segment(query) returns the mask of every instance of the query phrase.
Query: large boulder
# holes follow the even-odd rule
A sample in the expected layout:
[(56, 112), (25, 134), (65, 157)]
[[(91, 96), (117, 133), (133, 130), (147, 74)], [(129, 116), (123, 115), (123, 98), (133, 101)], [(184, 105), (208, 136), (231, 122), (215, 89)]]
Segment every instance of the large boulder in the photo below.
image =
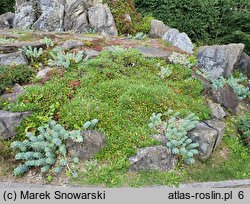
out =
[(16, 127), (20, 125), (21, 121), (27, 117), (32, 113), (30, 112), (15, 112), (15, 113), (7, 111), (0, 110), (0, 139), (8, 139), (16, 135)]
[(64, 27), (65, 30), (71, 30), (77, 32), (81, 32), (88, 28), (89, 26), (88, 20), (87, 11), (88, 6), (86, 1), (84, 0), (66, 0), (65, 8)]
[(180, 33), (179, 30), (175, 29), (170, 29), (163, 35), (162, 39), (168, 42), (179, 49), (188, 53), (193, 53), (194, 46), (193, 45), (190, 39), (186, 33)]
[(155, 19), (151, 21), (151, 26), (149, 34), (149, 37), (154, 38), (161, 38), (170, 28), (163, 23), (162, 21), (156, 20)]
[(226, 126), (224, 122), (220, 121), (221, 120), (213, 119), (215, 120), (205, 121), (200, 123), (196, 125), (196, 127), (188, 133), (188, 137), (192, 139), (193, 142), (195, 142), (199, 143), (198, 151), (199, 151), (198, 157), (200, 160), (204, 160), (208, 159), (214, 150), (218, 147), (221, 142), (223, 135), (224, 135)]
[(13, 27), (13, 22), (15, 14), (10, 12), (0, 15), (0, 29), (8, 29)]
[(26, 57), (22, 51), (17, 51), (19, 52), (16, 52), (8, 54), (0, 54), (0, 65), (27, 65), (29, 64), (28, 61), (27, 57)]
[(200, 48), (198, 54), (198, 66), (209, 74), (212, 78), (217, 79), (222, 76), (227, 77), (227, 76), (232, 74), (233, 69), (234, 69), (236, 64), (239, 60), (241, 56), (243, 50), (245, 46), (244, 44), (230, 44), (228, 45), (223, 45), (205, 46)]
[(31, 2), (27, 1), (22, 1), (16, 0), (15, 15), (13, 25), (14, 28), (26, 29), (30, 29), (36, 20), (35, 10), (33, 10), (32, 1)]
[(165, 147), (161, 146), (155, 146), (153, 147), (149, 147), (138, 149), (137, 154), (136, 156), (129, 158), (129, 160), (131, 164), (130, 170), (133, 171), (158, 170), (163, 171), (167, 171), (171, 170), (175, 167), (176, 161), (175, 157), (171, 154), (170, 150)]
[(238, 69), (245, 75), (250, 79), (250, 56), (249, 56), (244, 52), (243, 52), (239, 60), (235, 66)]
[(118, 35), (114, 19), (108, 6), (101, 4), (102, 0), (31, 0), (33, 1), (25, 0), (16, 0), (16, 8), (14, 22), (14, 27), (24, 29), (33, 29), (45, 31), (67, 31), (69, 30), (77, 32), (82, 32), (89, 28), (91, 28), (105, 35)]
[(17, 1), (16, 4), (16, 8), (14, 22), (14, 26), (15, 28), (26, 29), (35, 29), (45, 31), (63, 31), (63, 26), (64, 8), (63, 1), (59, 0), (34, 0), (32, 1)]
[(83, 131), (82, 133), (83, 139), (84, 139), (82, 143), (77, 143), (70, 140), (69, 142), (68, 140), (67, 146), (68, 152), (70, 156), (77, 157), (82, 160), (86, 160), (91, 159), (103, 148), (106, 146), (106, 140), (104, 134), (101, 133), (93, 130), (88, 130), (90, 131)]
[(95, 5), (97, 6), (90, 7), (88, 11), (88, 15), (90, 27), (96, 31), (102, 33), (102, 35), (108, 35), (117, 36), (118, 34), (114, 19), (108, 6), (106, 5)]
[[(63, 31), (64, 10), (64, 6), (60, 0), (40, 0), (40, 4), (38, 4), (32, 9), (36, 9), (38, 10), (38, 14), (35, 15), (39, 16), (34, 23), (32, 27), (32, 28), (36, 30), (49, 31)], [(40, 13), (40, 17), (39, 15)]]

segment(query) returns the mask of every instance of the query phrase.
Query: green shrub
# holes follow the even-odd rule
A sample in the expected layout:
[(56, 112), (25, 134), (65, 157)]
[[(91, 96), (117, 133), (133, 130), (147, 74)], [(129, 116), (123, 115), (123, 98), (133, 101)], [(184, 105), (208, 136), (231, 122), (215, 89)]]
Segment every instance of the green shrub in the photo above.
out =
[(0, 93), (2, 93), (5, 89), (10, 87), (16, 83), (22, 84), (30, 82), (35, 72), (33, 69), (24, 65), (19, 65), (21, 66), (0, 66)]
[(0, 15), (7, 12), (14, 12), (14, 10), (15, 0), (1, 0), (0, 3)]
[(237, 128), (238, 126), (238, 131), (239, 131), (242, 138), (248, 146), (249, 144), (250, 146), (250, 114), (248, 114), (243, 117), (241, 117), (238, 121)]
[[(181, 32), (185, 32), (196, 42), (200, 42), (210, 44), (221, 42), (224, 37), (223, 43), (234, 42), (235, 34), (230, 35), (236, 31), (244, 32), (244, 35), (248, 35), (250, 28), (250, 4), (248, 0), (164, 0), (160, 1), (156, 0), (135, 0), (136, 6), (143, 15), (151, 15), (156, 18), (163, 21), (168, 26), (179, 29)], [(237, 38), (238, 41), (244, 43), (249, 44), (249, 39), (245, 38), (244, 39)]]

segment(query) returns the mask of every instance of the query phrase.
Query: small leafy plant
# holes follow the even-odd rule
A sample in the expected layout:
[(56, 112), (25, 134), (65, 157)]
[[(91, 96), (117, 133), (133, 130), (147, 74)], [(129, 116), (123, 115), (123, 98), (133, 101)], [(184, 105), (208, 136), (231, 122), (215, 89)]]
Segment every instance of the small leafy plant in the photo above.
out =
[(83, 128), (86, 129), (91, 129), (95, 128), (96, 124), (98, 123), (98, 119), (93, 119), (92, 121), (88, 121), (84, 123)]
[(39, 58), (43, 53), (43, 49), (41, 48), (37, 49), (35, 46), (34, 50), (31, 46), (26, 47), (25, 45), (22, 49), (19, 49), (24, 52), (27, 57), (33, 61), (35, 59)]
[(65, 166), (71, 173), (73, 177), (77, 177), (77, 172), (71, 169), (70, 163), (76, 163), (80, 160), (77, 158), (67, 158), (67, 152), (66, 141), (70, 139), (77, 143), (83, 142), (83, 138), (81, 135), (80, 131), (67, 131), (59, 124), (52, 120), (44, 127), (39, 127), (38, 129), (39, 133), (37, 137), (34, 133), (26, 133), (27, 139), (21, 142), (20, 141), (16, 141), (11, 144), (11, 148), (19, 150), (14, 159), (24, 161), (14, 171), (14, 175), (18, 176), (23, 174), (33, 167), (40, 167), (42, 173), (47, 173), (53, 166), (53, 171), (57, 174), (61, 172)]
[(77, 53), (68, 53), (70, 52), (65, 53), (63, 50), (56, 48), (49, 53), (52, 58), (53, 59), (49, 59), (48, 64), (50, 66), (56, 66), (60, 67), (69, 68), (72, 62), (74, 63), (78, 63), (82, 61), (83, 57), (83, 52), (81, 51)]
[(15, 39), (11, 38), (0, 38), (0, 45), (3, 44), (14, 43), (15, 41)]
[(175, 52), (173, 52), (169, 58), (168, 58), (171, 63), (176, 64), (187, 67), (187, 68), (191, 68), (197, 64), (197, 61), (195, 57), (193, 56), (189, 57), (188, 55)]
[(52, 39), (45, 37), (44, 37), (43, 41), (45, 44), (47, 48), (55, 46), (54, 45), (54, 41), (53, 43)]
[(242, 100), (248, 97), (250, 93), (249, 90), (249, 88), (244, 86), (242, 83), (247, 82), (247, 77), (245, 76), (241, 73), (239, 76), (239, 78), (236, 78), (231, 75), (226, 80), (224, 77), (220, 77), (220, 78), (216, 80), (217, 79), (210, 79), (212, 86), (214, 90), (219, 90), (219, 89), (224, 87), (227, 84), (232, 87), (234, 91), (237, 95), (240, 100)]
[(137, 40), (143, 40), (147, 38), (147, 35), (142, 32), (140, 32), (136, 34), (134, 38)]
[(168, 67), (161, 67), (161, 70), (160, 75), (161, 79), (166, 79), (164, 78), (169, 77), (173, 74), (172, 73), (171, 69), (167, 66)]
[[(198, 124), (199, 120), (199, 118), (192, 113), (188, 114), (186, 117), (182, 118), (179, 116), (180, 114), (179, 112), (175, 113), (171, 110), (169, 110), (169, 111), (163, 114), (155, 114), (154, 112), (150, 119), (152, 121), (149, 125), (150, 128), (164, 127), (165, 136), (167, 141), (166, 146), (171, 150), (172, 154), (181, 156), (182, 160), (184, 160), (185, 163), (189, 164), (193, 164), (195, 161), (193, 157), (195, 155), (199, 153), (197, 149), (195, 148), (199, 147), (199, 143), (194, 143), (191, 139), (187, 137), (187, 132), (193, 129)], [(167, 116), (168, 118), (167, 120), (163, 122), (161, 118), (163, 116)]]

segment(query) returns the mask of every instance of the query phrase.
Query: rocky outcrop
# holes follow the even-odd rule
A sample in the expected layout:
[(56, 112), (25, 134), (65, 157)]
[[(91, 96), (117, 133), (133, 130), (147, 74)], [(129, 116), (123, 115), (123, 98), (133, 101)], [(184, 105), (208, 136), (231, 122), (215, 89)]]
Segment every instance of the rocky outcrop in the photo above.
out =
[(8, 29), (13, 27), (13, 22), (15, 14), (10, 12), (0, 15), (0, 29)]
[(49, 0), (51, 1), (45, 0), (40, 0), (40, 4), (38, 3), (33, 6), (33, 11), (35, 12), (36, 20), (32, 26), (32, 29), (46, 31), (63, 31), (64, 10), (64, 6), (61, 2), (60, 0), (56, 1), (57, 0)]
[(15, 112), (15, 113), (7, 111), (0, 110), (0, 139), (8, 139), (16, 135), (16, 130), (15, 130), (17, 126), (19, 126), (22, 120), (27, 117), (32, 113), (30, 112)]
[(183, 51), (187, 52), (188, 53), (192, 53), (194, 48), (192, 43), (190, 39), (186, 33), (180, 33), (179, 30), (175, 29), (170, 29), (163, 35), (162, 39), (168, 42), (172, 45), (178, 48)]
[(193, 143), (194, 142), (200, 143), (198, 148), (199, 154), (197, 155), (199, 159), (204, 160), (208, 159), (212, 153), (218, 146), (220, 144), (226, 129), (226, 124), (219, 120), (215, 119), (213, 120), (205, 121), (198, 124), (197, 124), (195, 128), (188, 133), (188, 137), (192, 139)]
[(29, 64), (28, 61), (27, 57), (24, 55), (22, 51), (17, 51), (19, 52), (16, 52), (8, 54), (0, 54), (0, 65), (27, 65)]
[(108, 6), (102, 5), (98, 5), (96, 6), (90, 7), (88, 13), (89, 23), (91, 28), (100, 33), (103, 35), (114, 35), (114, 36), (118, 35), (118, 32), (115, 25), (114, 19)]
[(90, 131), (83, 131), (82, 134), (84, 141), (81, 143), (77, 143), (72, 141), (68, 141), (67, 146), (68, 151), (69, 155), (73, 157), (77, 157), (82, 160), (92, 159), (100, 150), (106, 146), (106, 141), (105, 137), (102, 133), (92, 130), (88, 130)]
[(148, 35), (149, 37), (154, 38), (161, 38), (170, 28), (163, 23), (162, 21), (156, 20), (155, 19), (151, 21), (151, 25), (149, 34)]
[(154, 147), (148, 147), (140, 149), (138, 149), (137, 154), (136, 156), (129, 158), (129, 160), (131, 164), (130, 171), (138, 171), (153, 170), (168, 171), (174, 168), (176, 163), (176, 159), (175, 158), (167, 148), (162, 146), (156, 146)]
[(231, 74), (236, 65), (240, 58), (243, 50), (245, 46), (244, 44), (231, 44), (227, 45), (218, 45), (201, 47), (199, 50), (198, 55), (198, 66), (205, 71), (212, 77), (215, 79), (217, 79), (222, 76), (226, 77)]
[(65, 8), (64, 25), (64, 30), (71, 30), (77, 32), (82, 32), (90, 27), (89, 25), (88, 18), (87, 9), (101, 2), (100, 0), (66, 0)]
[(50, 0), (52, 1), (45, 0), (35, 0), (31, 1), (17, 0), (16, 3), (16, 9), (14, 21), (14, 28), (28, 29), (30, 28), (38, 30), (47, 31), (69, 31), (82, 32), (87, 29), (91, 28), (105, 35), (118, 35), (118, 34), (114, 20), (110, 10), (107, 5), (102, 5), (100, 0)]

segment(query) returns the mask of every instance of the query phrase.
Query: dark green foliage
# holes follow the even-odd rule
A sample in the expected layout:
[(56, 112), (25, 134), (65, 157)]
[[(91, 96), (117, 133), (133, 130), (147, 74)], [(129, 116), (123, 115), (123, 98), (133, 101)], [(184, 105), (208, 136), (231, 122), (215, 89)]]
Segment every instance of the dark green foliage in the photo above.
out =
[(4, 13), (12, 11), (11, 12), (15, 11), (14, 10), (15, 0), (1, 0), (0, 3), (0, 15)]
[(5, 89), (10, 87), (16, 83), (22, 84), (27, 83), (30, 81), (35, 72), (32, 68), (25, 66), (21, 65), (19, 66), (0, 66), (0, 93), (2, 93)]
[(238, 129), (238, 131), (239, 131), (242, 138), (248, 146), (249, 144), (250, 146), (250, 114), (249, 114), (245, 115), (246, 116), (240, 118), (237, 125)]
[[(238, 41), (244, 43), (249, 44), (249, 38), (246, 38), (250, 31), (250, 4), (249, 0), (160, 0), (134, 0), (139, 9), (144, 15), (149, 14), (160, 20), (163, 20), (168, 26), (176, 28), (183, 32), (186, 32), (195, 42), (199, 42), (211, 44), (223, 41), (223, 43), (236, 42)], [(242, 32), (241, 36), (245, 35), (244, 40), (240, 38), (236, 31)], [(247, 50), (248, 52), (249, 47), (247, 45)], [(237, 39), (234, 38), (238, 35)]]

